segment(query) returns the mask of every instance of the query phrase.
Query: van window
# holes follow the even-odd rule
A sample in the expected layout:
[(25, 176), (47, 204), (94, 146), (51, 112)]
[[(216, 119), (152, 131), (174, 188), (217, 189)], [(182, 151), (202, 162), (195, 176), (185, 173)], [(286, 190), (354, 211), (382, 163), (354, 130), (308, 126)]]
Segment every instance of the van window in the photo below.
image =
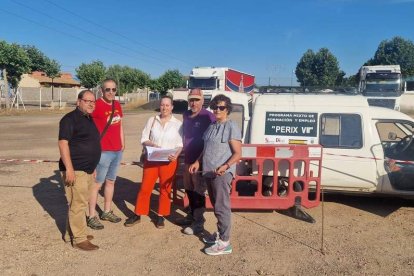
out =
[(321, 114), (320, 144), (324, 147), (331, 148), (362, 148), (362, 128), (361, 117), (356, 114)]
[(390, 121), (379, 121), (376, 125), (384, 151), (386, 157), (396, 159), (410, 161), (414, 160), (414, 143), (412, 143), (413, 140), (414, 126), (411, 122), (401, 121)]
[(384, 164), (392, 187), (397, 190), (414, 191), (414, 168), (413, 164), (414, 158), (414, 145), (413, 141), (414, 125), (412, 122), (399, 120), (398, 121), (388, 120), (379, 121), (376, 125), (379, 134), (386, 158)]

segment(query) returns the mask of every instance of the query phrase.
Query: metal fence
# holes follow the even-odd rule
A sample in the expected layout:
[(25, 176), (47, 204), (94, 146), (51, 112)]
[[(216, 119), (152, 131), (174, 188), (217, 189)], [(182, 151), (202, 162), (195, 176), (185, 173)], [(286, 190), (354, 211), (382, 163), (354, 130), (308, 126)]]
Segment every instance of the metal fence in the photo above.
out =
[[(8, 92), (9, 108), (25, 108), (26, 106), (42, 108), (49, 108), (53, 109), (58, 108), (64, 108), (69, 105), (75, 105), (77, 100), (78, 93), (85, 88), (63, 88), (55, 87), (52, 91), (51, 87), (32, 88), (26, 87), (20, 87), (14, 91), (10, 89)], [(130, 102), (142, 102), (144, 103), (149, 101), (152, 94), (152, 92), (147, 89), (138, 89), (130, 93), (126, 93), (122, 96), (116, 96), (116, 99), (120, 101), (123, 104)], [(6, 107), (6, 91), (3, 86), (1, 90), (0, 108)], [(92, 90), (95, 94), (96, 98), (100, 98), (101, 94), (97, 88)]]

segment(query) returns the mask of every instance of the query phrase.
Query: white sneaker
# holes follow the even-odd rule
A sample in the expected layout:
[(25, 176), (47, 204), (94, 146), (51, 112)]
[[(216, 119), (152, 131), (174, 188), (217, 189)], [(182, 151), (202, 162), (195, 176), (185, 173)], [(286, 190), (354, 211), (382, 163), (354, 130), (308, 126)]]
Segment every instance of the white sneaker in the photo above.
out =
[(189, 226), (185, 228), (184, 227), (183, 233), (189, 235), (196, 235), (202, 233), (204, 229), (203, 227), (198, 227), (191, 225), (193, 226)]
[(219, 239), (215, 244), (205, 249), (205, 253), (208, 255), (214, 255), (212, 256), (220, 255), (231, 254), (232, 252), (232, 247), (230, 244), (230, 242), (225, 242)]

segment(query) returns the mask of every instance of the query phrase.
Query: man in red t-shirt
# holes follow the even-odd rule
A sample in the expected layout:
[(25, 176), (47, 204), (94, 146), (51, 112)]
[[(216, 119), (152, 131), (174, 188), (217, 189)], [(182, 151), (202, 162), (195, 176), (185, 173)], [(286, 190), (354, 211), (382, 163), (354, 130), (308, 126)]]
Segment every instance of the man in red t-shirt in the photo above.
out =
[[(89, 201), (89, 217), (86, 222), (90, 228), (97, 230), (103, 229), (104, 225), (99, 220), (96, 214), (96, 208), (98, 193), (104, 183), (104, 209), (99, 219), (106, 220), (115, 223), (120, 222), (122, 219), (115, 215), (111, 209), (115, 182), (121, 159), (124, 148), (124, 135), (122, 123), (122, 119), (123, 115), (121, 106), (119, 102), (115, 100), (117, 89), (116, 82), (111, 79), (105, 79), (101, 86), (102, 97), (96, 101), (96, 106), (92, 116), (93, 120), (101, 135), (101, 145), (102, 151), (100, 160), (96, 170), (96, 175), (95, 184), (91, 190)], [(111, 117), (113, 109), (113, 114), (111, 122), (106, 129), (106, 126)], [(102, 138), (105, 127), (106, 130)]]

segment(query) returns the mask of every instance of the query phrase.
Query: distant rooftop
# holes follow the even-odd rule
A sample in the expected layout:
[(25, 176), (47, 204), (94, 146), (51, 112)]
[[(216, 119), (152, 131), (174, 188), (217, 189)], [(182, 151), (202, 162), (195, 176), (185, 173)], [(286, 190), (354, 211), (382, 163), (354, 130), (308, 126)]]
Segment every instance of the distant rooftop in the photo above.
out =
[(45, 72), (38, 71), (34, 71), (29, 75), (32, 77), (36, 79), (41, 83), (46, 83), (63, 84), (67, 84), (76, 86), (80, 86), (80, 82), (74, 79), (73, 78), (71, 73), (63, 72), (60, 73), (60, 77), (55, 78), (54, 77), (53, 82), (51, 78), (47, 76)]

